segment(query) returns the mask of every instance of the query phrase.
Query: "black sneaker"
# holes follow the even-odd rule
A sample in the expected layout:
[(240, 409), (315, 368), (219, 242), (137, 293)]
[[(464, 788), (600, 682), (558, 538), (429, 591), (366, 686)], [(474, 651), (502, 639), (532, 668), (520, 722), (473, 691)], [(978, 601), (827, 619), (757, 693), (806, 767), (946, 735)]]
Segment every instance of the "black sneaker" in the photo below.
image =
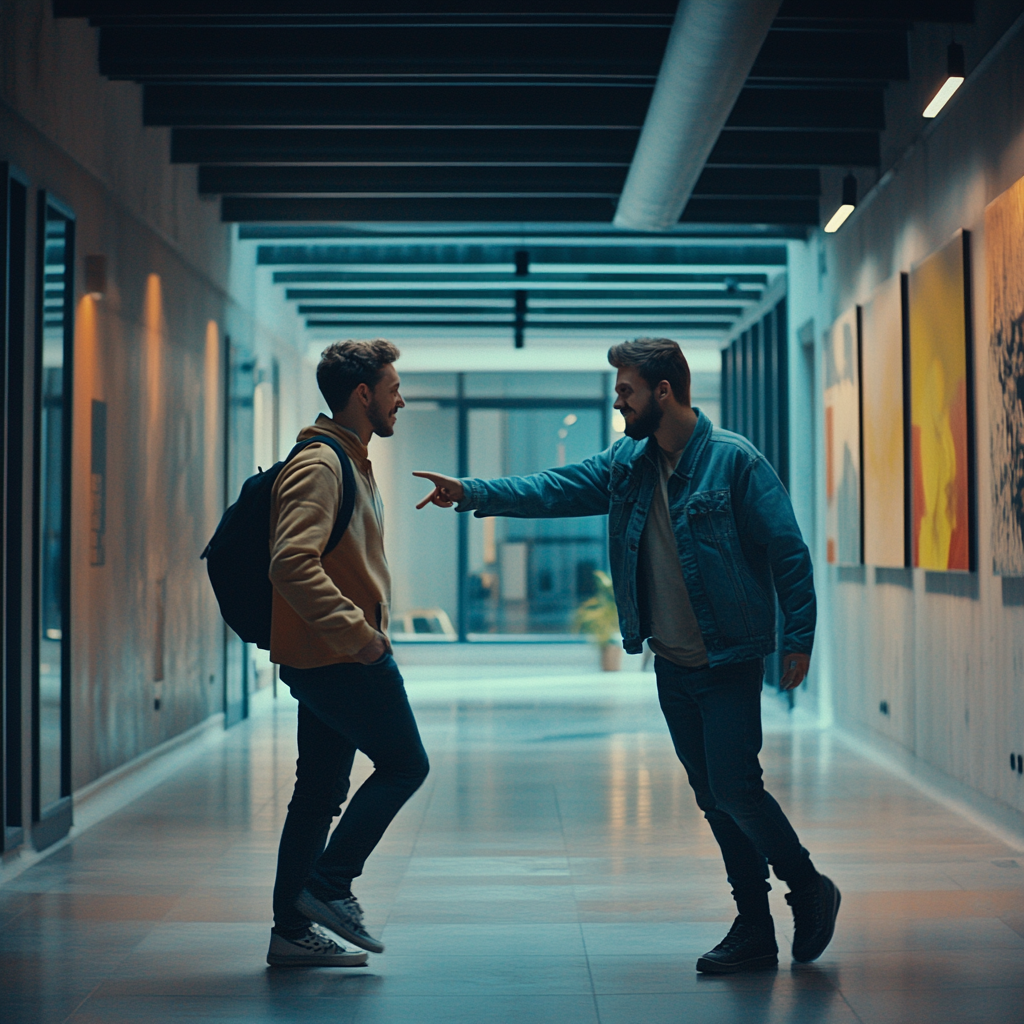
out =
[(734, 973), (775, 968), (778, 964), (778, 949), (774, 934), (774, 926), (770, 919), (766, 924), (753, 924), (738, 915), (728, 934), (716, 947), (699, 958), (696, 964), (696, 971), (704, 973)]
[(792, 949), (793, 960), (799, 962), (811, 962), (819, 957), (832, 939), (841, 899), (840, 891), (827, 876), (819, 875), (815, 881), (801, 889), (786, 894), (785, 898), (792, 910), (794, 921), (794, 939)]
[(363, 912), (356, 898), (350, 895), (341, 899), (328, 901), (316, 898), (308, 889), (303, 889), (295, 905), (301, 914), (357, 946), (374, 953), (382, 953), (385, 947), (383, 943), (369, 934), (363, 924)]

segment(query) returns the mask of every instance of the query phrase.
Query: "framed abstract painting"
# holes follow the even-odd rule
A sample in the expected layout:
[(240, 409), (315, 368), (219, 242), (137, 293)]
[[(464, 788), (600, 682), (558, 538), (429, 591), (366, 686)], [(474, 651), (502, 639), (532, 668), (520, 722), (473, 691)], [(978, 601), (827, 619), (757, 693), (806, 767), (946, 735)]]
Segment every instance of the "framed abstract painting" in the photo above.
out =
[(898, 274), (880, 285), (862, 308), (861, 327), (864, 561), (870, 566), (901, 567), (909, 564), (906, 507), (907, 449), (905, 434), (905, 399), (906, 321), (904, 299), (906, 276)]
[(994, 574), (1024, 577), (1024, 182), (1023, 178), (987, 206), (985, 216), (985, 238), (990, 334), (990, 400), (992, 412), (991, 455), (993, 486), (992, 547)]
[(826, 506), (826, 560), (831, 564), (850, 565), (862, 563), (860, 363), (860, 307), (853, 306), (837, 319), (826, 334), (824, 341), (825, 383), (824, 400), (825, 406)]
[(970, 571), (974, 569), (973, 418), (970, 346), (969, 233), (960, 231), (944, 246), (913, 267), (909, 276), (909, 304), (912, 492), (911, 499), (912, 565), (934, 571)]

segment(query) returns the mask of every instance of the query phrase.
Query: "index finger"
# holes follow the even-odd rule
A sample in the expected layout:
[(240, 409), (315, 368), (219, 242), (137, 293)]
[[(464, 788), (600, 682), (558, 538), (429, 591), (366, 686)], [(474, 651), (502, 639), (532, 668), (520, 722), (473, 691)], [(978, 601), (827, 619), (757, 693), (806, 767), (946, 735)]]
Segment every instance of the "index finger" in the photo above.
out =
[(428, 495), (415, 506), (416, 509), (422, 509), (439, 493), (440, 489), (439, 487), (435, 487)]

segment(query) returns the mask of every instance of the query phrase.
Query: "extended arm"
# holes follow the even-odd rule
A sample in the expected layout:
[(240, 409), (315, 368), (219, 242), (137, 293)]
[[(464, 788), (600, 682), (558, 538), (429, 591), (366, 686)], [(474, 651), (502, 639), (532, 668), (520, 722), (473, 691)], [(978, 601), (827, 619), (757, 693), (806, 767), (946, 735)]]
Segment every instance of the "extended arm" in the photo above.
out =
[(609, 485), (611, 454), (611, 448), (578, 464), (551, 469), (527, 476), (507, 477), (488, 480), (470, 478), (458, 480), (424, 472), (414, 474), (431, 480), (436, 488), (418, 507), (430, 502), (445, 508), (457, 503), (457, 511), (475, 511), (477, 516), (503, 516), (521, 518), (555, 518), (607, 514), (609, 506)]

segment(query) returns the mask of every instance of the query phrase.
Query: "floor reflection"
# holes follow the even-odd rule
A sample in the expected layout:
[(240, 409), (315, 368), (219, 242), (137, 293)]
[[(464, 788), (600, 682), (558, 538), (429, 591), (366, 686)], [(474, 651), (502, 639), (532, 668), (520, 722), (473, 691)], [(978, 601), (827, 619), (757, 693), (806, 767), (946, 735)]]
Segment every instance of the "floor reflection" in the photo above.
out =
[(294, 706), (284, 696), (198, 756), (189, 767), (0, 889), (0, 996), (4, 1022), (247, 1021), (528, 1022), (654, 1024), (661, 1022), (1024, 1021), (1024, 857), (804, 722), (801, 729), (769, 702), (764, 761), (768, 785), (782, 802), (816, 861), (844, 890), (836, 938), (819, 963), (792, 967), (786, 949), (792, 933), (781, 890), (770, 894), (784, 956), (777, 972), (712, 979), (694, 973), (694, 958), (722, 937), (734, 913), (718, 851), (692, 800), (658, 714), (651, 675), (530, 677), (523, 686), (504, 686), (493, 668), (446, 686), (437, 674), (409, 669), (408, 679), (434, 769), (427, 783), (402, 813), (355, 888), (389, 950), (363, 970), (270, 971), (264, 967), (276, 843), (292, 777)]

